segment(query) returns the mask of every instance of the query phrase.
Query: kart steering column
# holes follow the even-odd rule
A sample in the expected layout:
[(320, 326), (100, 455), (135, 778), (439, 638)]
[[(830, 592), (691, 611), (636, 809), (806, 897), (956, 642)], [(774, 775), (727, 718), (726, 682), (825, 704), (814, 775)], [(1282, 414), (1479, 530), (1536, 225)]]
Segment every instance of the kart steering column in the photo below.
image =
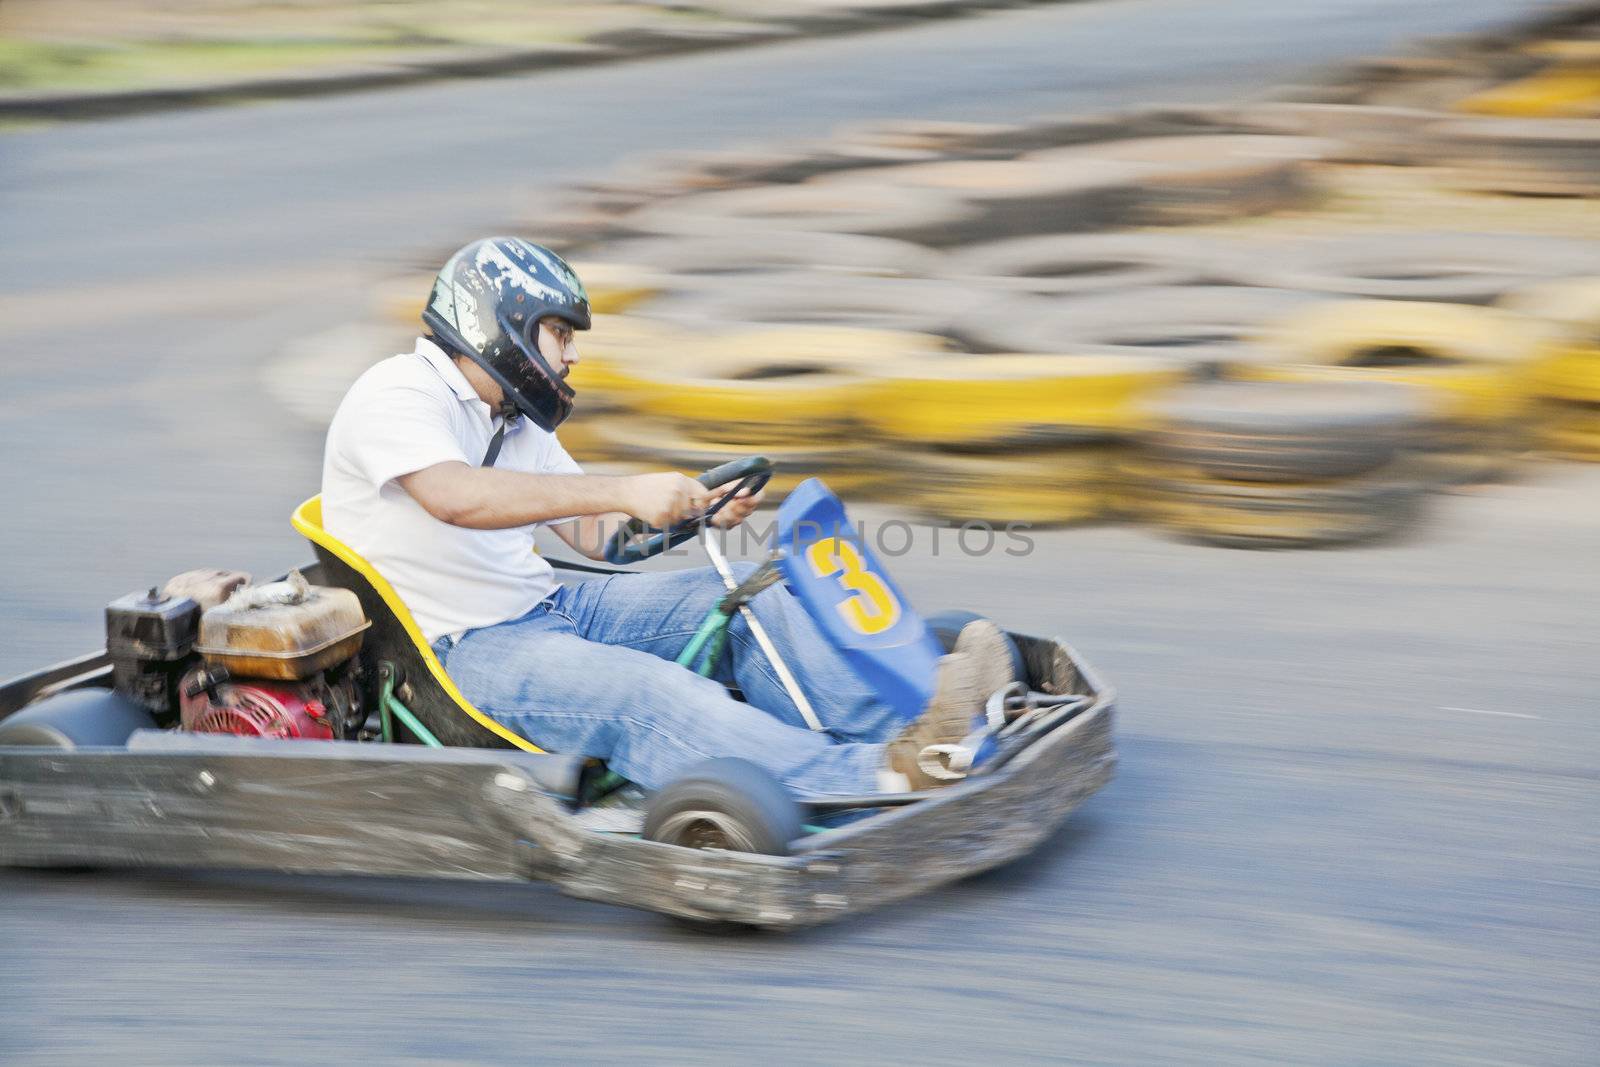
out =
[[(825, 730), (808, 699), (767, 633), (749, 606), (747, 598), (755, 593), (751, 592), (737, 599), (737, 609), (745, 620), (753, 637), (770, 662), (782, 685), (811, 730), (821, 733)], [(703, 530), (702, 544), (713, 566), (717, 570), (730, 594), (741, 592), (740, 586), (710, 528)], [(769, 558), (746, 584), (754, 584), (757, 591), (782, 579), (774, 561)], [(763, 583), (754, 580), (764, 577), (770, 569), (772, 577)]]

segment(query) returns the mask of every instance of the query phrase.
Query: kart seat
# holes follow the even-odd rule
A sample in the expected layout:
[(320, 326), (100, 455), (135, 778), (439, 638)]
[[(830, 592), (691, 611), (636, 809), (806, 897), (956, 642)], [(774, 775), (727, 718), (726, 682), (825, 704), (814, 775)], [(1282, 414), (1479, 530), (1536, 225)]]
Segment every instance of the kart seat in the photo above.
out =
[(371, 624), (361, 653), (370, 666), (384, 659), (398, 667), (407, 688), (402, 695), (407, 706), (445, 746), (511, 748), (537, 753), (544, 751), (474, 707), (451, 680), (396, 590), (366, 560), (323, 528), (320, 494), (298, 505), (290, 519), (293, 527), (310, 541), (318, 559), (321, 583), (355, 591)]

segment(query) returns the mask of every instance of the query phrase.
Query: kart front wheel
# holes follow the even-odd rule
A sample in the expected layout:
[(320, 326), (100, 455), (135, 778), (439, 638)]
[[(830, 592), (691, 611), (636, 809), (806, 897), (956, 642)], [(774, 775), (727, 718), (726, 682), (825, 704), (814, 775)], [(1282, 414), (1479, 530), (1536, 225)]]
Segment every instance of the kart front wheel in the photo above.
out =
[(649, 840), (696, 849), (714, 849), (770, 855), (787, 855), (791, 843), (803, 834), (801, 808), (772, 775), (754, 763), (736, 757), (706, 760), (656, 794), (647, 809), (643, 835)]

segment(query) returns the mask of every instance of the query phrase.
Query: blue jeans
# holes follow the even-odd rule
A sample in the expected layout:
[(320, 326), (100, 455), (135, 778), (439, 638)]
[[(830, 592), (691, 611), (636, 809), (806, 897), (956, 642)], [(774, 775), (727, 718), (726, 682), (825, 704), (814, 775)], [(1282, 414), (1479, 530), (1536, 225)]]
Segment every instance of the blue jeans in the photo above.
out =
[[(698, 760), (734, 755), (763, 766), (798, 795), (853, 795), (878, 791), (878, 772), (886, 767), (885, 742), (904, 725), (825, 640), (793, 596), (780, 584), (757, 595), (750, 604), (828, 732), (810, 731), (741, 617), (732, 619), (722, 666), (713, 680), (673, 663), (725, 589), (710, 567), (690, 570), (609, 576), (565, 586), (521, 618), (441, 640), (435, 647), (461, 691), (476, 707), (544, 749), (604, 759), (612, 770), (649, 789), (662, 788)], [(724, 683), (737, 684), (748, 704), (730, 697)], [(740, 579), (754, 568), (735, 564)]]

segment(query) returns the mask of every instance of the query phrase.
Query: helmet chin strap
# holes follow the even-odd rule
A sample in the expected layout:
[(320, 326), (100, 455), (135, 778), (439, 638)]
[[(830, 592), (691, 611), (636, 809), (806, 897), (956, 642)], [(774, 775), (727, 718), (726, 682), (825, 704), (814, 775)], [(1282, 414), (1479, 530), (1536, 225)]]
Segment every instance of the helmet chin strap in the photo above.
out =
[(503, 400), (498, 413), (501, 420), (500, 425), (492, 436), (482, 463), (481, 467), (492, 467), (500, 453), (507, 430), (512, 427), (520, 416), (520, 412), (511, 400)]

